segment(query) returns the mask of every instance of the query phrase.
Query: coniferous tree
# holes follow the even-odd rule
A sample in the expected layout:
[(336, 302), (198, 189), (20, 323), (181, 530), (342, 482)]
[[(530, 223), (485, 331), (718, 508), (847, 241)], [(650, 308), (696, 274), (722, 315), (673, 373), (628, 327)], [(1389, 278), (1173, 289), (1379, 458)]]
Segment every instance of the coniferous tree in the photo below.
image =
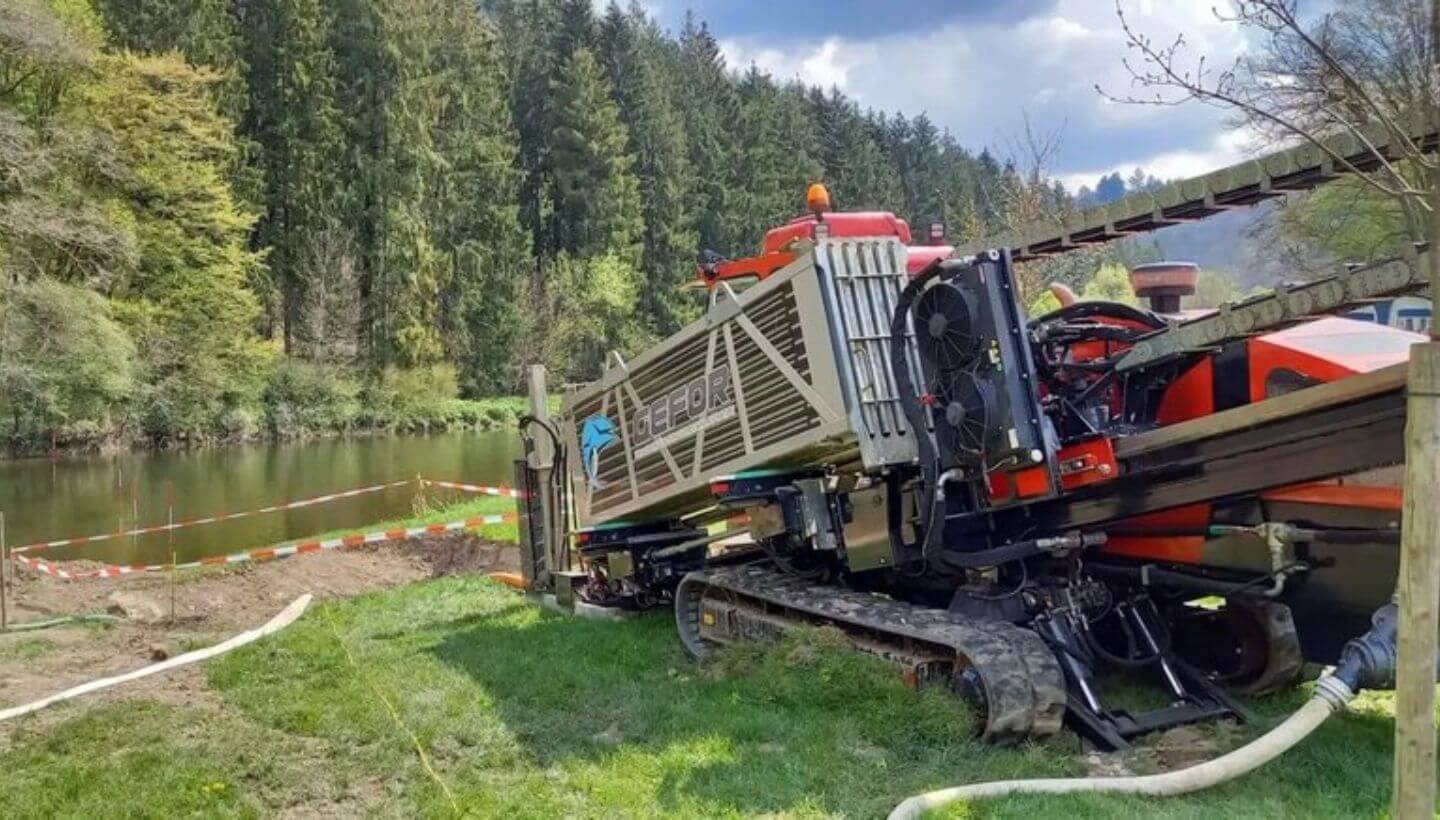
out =
[(268, 301), (272, 325), (278, 326), (287, 354), (322, 340), (307, 338), (305, 314), (321, 308), (315, 301), (324, 293), (315, 280), (327, 272), (313, 269), (313, 242), (324, 240), (341, 220), (338, 209), (339, 179), (335, 160), (341, 146), (338, 113), (335, 107), (335, 68), (329, 41), (329, 22), (318, 0), (254, 0), (247, 8), (245, 32), (246, 80), (250, 98), (244, 125), (258, 147), (253, 160), (262, 180), (260, 202), (264, 214), (256, 230), (255, 245), (268, 249), (271, 290)]
[(557, 106), (551, 134), (551, 159), (554, 186), (551, 234), (558, 250), (586, 258), (612, 251), (637, 264), (642, 222), (638, 181), (633, 173), (634, 159), (628, 148), (628, 136), (608, 84), (591, 50), (582, 47), (569, 57), (553, 92)]
[[(922, 241), (930, 221), (945, 221), (951, 240), (980, 238), (1037, 212), (1062, 212), (1074, 204), (1060, 186), (965, 149), (926, 117), (867, 113), (842, 94), (778, 81), (754, 67), (732, 71), (710, 29), (691, 15), (672, 38), (639, 5), (611, 3), (598, 20), (591, 0), (366, 0), (365, 0), (95, 0), (106, 26), (94, 25), (95, 53), (108, 44), (147, 53), (174, 51), (219, 75), (179, 85), (204, 88), (239, 128), (202, 168), (225, 164), (229, 201), (205, 184), (159, 186), (178, 213), (232, 210), (219, 245), (234, 253), (233, 239), (249, 230), (247, 244), (219, 278), (262, 296), (263, 316), (214, 303), (233, 342), (236, 316), (250, 316), (241, 350), (272, 334), (294, 358), (363, 365), (372, 385), (408, 384), (406, 371), (451, 374), (434, 383), (471, 395), (515, 389), (521, 361), (544, 358), (568, 378), (595, 377), (608, 350), (631, 351), (698, 315), (704, 300), (681, 290), (702, 247), (732, 257), (754, 252), (765, 231), (801, 213), (806, 183), (825, 180), (837, 208), (893, 211), (910, 222)], [(0, 160), (0, 263), (27, 278), (56, 278), (126, 300), (157, 270), (176, 271), (163, 242), (108, 217), (109, 197), (134, 170), (101, 143), (53, 125), (71, 86), (92, 83), (87, 72), (44, 65), (45, 83), (26, 83), (25, 111), (0, 98), (0, 141), (13, 149)], [(157, 296), (114, 311), (139, 338), (138, 359), (156, 355)], [(37, 57), (6, 42), (0, 71)], [(1095, 268), (1087, 263), (1062, 274), (1079, 282)], [(170, 147), (184, 158), (196, 147), (181, 140)], [(141, 382), (161, 377), (159, 368), (142, 369)]]
[(101, 14), (114, 44), (130, 50), (154, 53), (178, 51), (192, 64), (211, 68), (221, 77), (213, 86), (225, 114), (237, 123), (246, 108), (247, 97), (241, 28), (231, 10), (233, 5), (243, 12), (248, 12), (249, 4), (228, 0), (94, 0), (95, 10)]
[(740, 236), (738, 244), (750, 251), (757, 247), (766, 229), (785, 222), (801, 208), (807, 184), (819, 179), (824, 171), (817, 160), (821, 149), (813, 128), (809, 127), (804, 94), (795, 87), (779, 88), (768, 75), (752, 66), (741, 79), (739, 86), (740, 112), (737, 130), (740, 135), (737, 164), (740, 179), (745, 180), (739, 205)]
[(530, 245), (518, 219), (519, 175), (514, 167), (517, 151), (505, 89), (506, 78), (495, 30), (476, 15), (467, 0), (436, 0), (437, 41), (431, 53), (429, 71), (435, 79), (435, 154), (444, 161), (433, 165), (427, 185), (429, 218), (446, 271), (440, 294), (440, 321), (448, 358), (457, 363), (461, 391), (468, 395), (484, 395), (507, 390), (515, 383), (511, 362), (521, 323), (517, 303)]
[(738, 169), (738, 135), (739, 99), (718, 43), (705, 24), (688, 13), (679, 36), (678, 73), (687, 92), (680, 100), (688, 131), (688, 147), (696, 185), (698, 244), (699, 248), (736, 256), (756, 240), (743, 236), (741, 193), (746, 185)]
[(640, 290), (640, 308), (648, 326), (659, 335), (672, 333), (698, 312), (698, 302), (679, 288), (694, 275), (698, 236), (694, 226), (694, 207), (690, 195), (693, 181), (685, 125), (674, 97), (679, 90), (666, 77), (664, 63), (665, 38), (637, 5), (625, 13), (612, 1), (600, 26), (599, 42), (604, 64), (634, 151), (642, 206), (643, 225), (641, 267), (648, 285)]

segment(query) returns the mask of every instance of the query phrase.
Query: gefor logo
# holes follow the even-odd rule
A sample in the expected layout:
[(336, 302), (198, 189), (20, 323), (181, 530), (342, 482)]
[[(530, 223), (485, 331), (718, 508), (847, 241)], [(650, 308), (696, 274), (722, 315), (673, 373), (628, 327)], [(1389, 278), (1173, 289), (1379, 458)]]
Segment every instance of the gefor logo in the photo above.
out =
[(619, 436), (612, 422), (604, 415), (596, 414), (587, 418), (582, 424), (581, 435), (582, 464), (591, 490), (602, 490), (605, 485), (599, 478), (598, 474), (600, 457), (605, 448), (619, 440)]

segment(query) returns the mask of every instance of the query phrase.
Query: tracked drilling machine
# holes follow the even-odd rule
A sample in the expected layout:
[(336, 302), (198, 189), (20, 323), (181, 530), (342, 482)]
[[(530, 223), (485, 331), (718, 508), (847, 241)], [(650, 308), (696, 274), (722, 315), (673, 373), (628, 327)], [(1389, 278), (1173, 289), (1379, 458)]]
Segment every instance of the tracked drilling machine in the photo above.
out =
[[(696, 656), (727, 642), (770, 638), (800, 623), (843, 629), (857, 648), (899, 663), (907, 680), (945, 684), (976, 705), (984, 736), (999, 743), (1048, 735), (1067, 725), (1103, 749), (1121, 748), (1141, 733), (1221, 717), (1245, 717), (1232, 695), (1289, 686), (1307, 661), (1331, 663), (1348, 651), (1355, 685), (1385, 685), (1394, 648), (1384, 614), (1397, 571), (1400, 492), (1383, 469), (1403, 461), (1404, 361), (1416, 335), (1335, 315), (1424, 286), (1424, 247), (1200, 314), (1179, 312), (1189, 281), (1184, 267), (1152, 268), (1134, 274), (1149, 307), (1079, 301), (1029, 321), (1022, 310), (1014, 265), (1250, 205), (1376, 165), (1389, 134), (1282, 152), (1085, 212), (1072, 221), (958, 247), (910, 244), (909, 227), (890, 213), (828, 213), (817, 189), (810, 214), (769, 232), (757, 258), (703, 265), (698, 276), (710, 300), (704, 317), (632, 360), (612, 354), (600, 380), (567, 389), (559, 415), (545, 415), (543, 370), (533, 370), (534, 415), (522, 424), (529, 455), (517, 464), (525, 571), (532, 586), (570, 607), (673, 608), (681, 643)], [(1116, 671), (1146, 676), (1167, 692), (1167, 706), (1139, 713), (1108, 706), (1100, 679)]]

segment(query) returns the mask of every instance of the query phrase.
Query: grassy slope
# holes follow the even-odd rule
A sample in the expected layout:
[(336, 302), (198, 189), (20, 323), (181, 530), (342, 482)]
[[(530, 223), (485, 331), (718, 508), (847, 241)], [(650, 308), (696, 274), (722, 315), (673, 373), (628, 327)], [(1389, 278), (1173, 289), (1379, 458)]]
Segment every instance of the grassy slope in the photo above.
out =
[[(326, 605), (280, 636), (211, 663), (208, 674), (230, 708), (219, 713), (132, 702), (110, 705), (20, 738), (0, 755), (0, 790), (9, 816), (88, 815), (262, 814), (365, 795), (365, 801), (337, 806), (345, 814), (449, 815), (450, 800), (422, 768), (408, 732), (415, 732), (464, 814), (479, 816), (733, 816), (757, 814), (879, 816), (908, 793), (963, 781), (1082, 773), (1076, 741), (1068, 736), (1018, 749), (991, 749), (966, 739), (967, 714), (941, 692), (911, 693), (878, 661), (808, 642), (765, 652), (743, 650), (702, 668), (685, 659), (663, 614), (621, 624), (584, 621), (540, 611), (506, 588), (480, 578), (448, 578)], [(954, 816), (1032, 816), (1101, 817), (1138, 813), (1177, 817), (1373, 816), (1383, 809), (1389, 781), (1389, 702), (1372, 697), (1263, 773), (1199, 796), (1163, 801), (1111, 797), (1022, 799), (955, 810)], [(1300, 694), (1255, 703), (1261, 725), (1269, 725), (1302, 701)], [(375, 690), (396, 704), (406, 730), (395, 724)], [(347, 663), (336, 628), (364, 672)]]

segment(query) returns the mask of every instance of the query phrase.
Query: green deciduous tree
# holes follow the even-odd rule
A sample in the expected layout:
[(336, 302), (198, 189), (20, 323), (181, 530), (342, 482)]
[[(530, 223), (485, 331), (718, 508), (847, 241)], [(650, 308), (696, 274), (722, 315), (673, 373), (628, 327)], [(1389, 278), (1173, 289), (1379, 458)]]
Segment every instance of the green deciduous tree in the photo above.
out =
[(99, 58), (99, 80), (83, 89), (84, 109), (93, 126), (110, 140), (129, 175), (108, 197), (107, 209), (131, 237), (138, 253), (134, 265), (113, 281), (109, 292), (120, 301), (121, 315), (137, 339), (147, 381), (140, 413), (146, 429), (156, 435), (205, 435), (230, 432), (256, 409), (265, 355), (253, 330), (259, 307), (247, 286), (262, 258), (248, 248), (248, 236), (256, 218), (235, 200), (224, 171), (236, 148), (231, 125), (218, 113), (208, 89), (215, 75), (188, 65), (177, 56), (151, 57), (122, 53)]
[(15, 440), (32, 431), (45, 435), (53, 446), (66, 432), (66, 426), (75, 423), (107, 423), (115, 416), (122, 416), (136, 385), (135, 349), (129, 337), (111, 316), (107, 302), (94, 292), (46, 278), (32, 282), (0, 287), (0, 414), (8, 423)]

